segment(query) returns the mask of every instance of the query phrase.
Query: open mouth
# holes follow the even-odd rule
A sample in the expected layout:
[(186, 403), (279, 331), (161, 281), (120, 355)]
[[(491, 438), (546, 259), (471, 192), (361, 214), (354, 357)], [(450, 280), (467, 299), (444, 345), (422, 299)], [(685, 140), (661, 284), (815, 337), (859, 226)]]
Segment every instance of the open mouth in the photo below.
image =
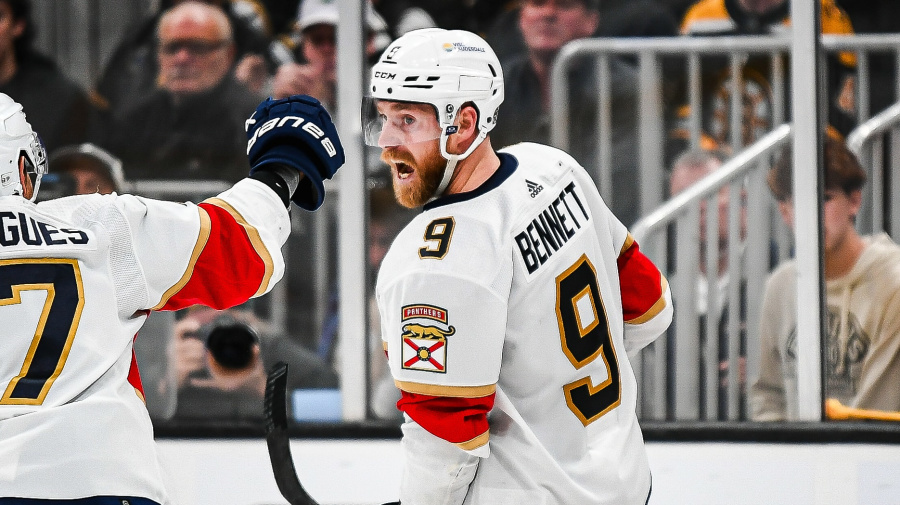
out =
[(396, 162), (395, 165), (396, 172), (399, 179), (404, 180), (411, 176), (414, 172), (413, 168), (409, 165), (405, 163), (401, 162)]

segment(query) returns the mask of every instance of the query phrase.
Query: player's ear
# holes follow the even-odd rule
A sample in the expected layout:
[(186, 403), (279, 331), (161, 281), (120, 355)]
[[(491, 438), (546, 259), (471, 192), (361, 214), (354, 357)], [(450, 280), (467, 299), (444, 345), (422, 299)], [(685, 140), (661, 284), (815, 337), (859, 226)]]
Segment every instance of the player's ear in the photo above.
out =
[(478, 113), (476, 108), (470, 104), (466, 104), (461, 109), (458, 116), (459, 132), (464, 139), (477, 134), (477, 127)]
[(33, 184), (31, 179), (28, 175), (25, 170), (25, 160), (24, 156), (19, 156), (19, 176), (20, 180), (23, 190), (23, 194), (22, 196), (26, 199), (31, 199), (34, 189)]
[(472, 104), (465, 104), (460, 109), (455, 120), (455, 124), (459, 127), (455, 134), (448, 136), (447, 152), (460, 154), (466, 151), (478, 137), (477, 123), (478, 115), (477, 111)]

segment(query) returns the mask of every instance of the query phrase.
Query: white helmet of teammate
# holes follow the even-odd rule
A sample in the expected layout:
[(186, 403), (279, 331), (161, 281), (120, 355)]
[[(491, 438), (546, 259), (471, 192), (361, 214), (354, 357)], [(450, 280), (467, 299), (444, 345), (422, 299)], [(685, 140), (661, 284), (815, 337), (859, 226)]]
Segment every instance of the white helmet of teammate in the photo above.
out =
[[(431, 104), (435, 108), (440, 128), (432, 138), (416, 140), (433, 140), (439, 137), (442, 156), (449, 161), (438, 194), (445, 189), (458, 160), (466, 158), (486, 137), (496, 124), (498, 109), (504, 98), (504, 87), (501, 66), (492, 48), (480, 37), (468, 31), (427, 28), (409, 32), (390, 44), (372, 69), (369, 93), (363, 108), (363, 127), (366, 144), (378, 147), (382, 126), (374, 105), (377, 100)], [(447, 137), (455, 132), (454, 122), (460, 109), (467, 103), (473, 103), (478, 113), (478, 137), (464, 154), (450, 154), (446, 151)]]
[(45, 149), (38, 135), (33, 131), (24, 114), (22, 105), (16, 102), (6, 94), (0, 93), (0, 196), (16, 195), (24, 196), (25, 190), (19, 175), (19, 160), (23, 157), (26, 175), (30, 178), (33, 188), (31, 199), (33, 202), (39, 190), (41, 178), (47, 171), (47, 157)]

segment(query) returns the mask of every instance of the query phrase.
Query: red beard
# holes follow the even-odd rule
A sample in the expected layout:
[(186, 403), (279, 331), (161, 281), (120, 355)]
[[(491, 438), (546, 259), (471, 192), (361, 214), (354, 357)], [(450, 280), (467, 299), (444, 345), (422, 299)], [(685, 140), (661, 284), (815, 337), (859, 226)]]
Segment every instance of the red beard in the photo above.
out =
[(417, 160), (413, 154), (405, 147), (389, 147), (383, 149), (381, 157), (382, 161), (391, 166), (393, 187), (396, 200), (401, 205), (408, 208), (419, 208), (435, 195), (443, 175), (447, 162), (440, 153), (437, 147), (437, 142), (429, 140), (429, 145), (422, 156), (422, 160)]

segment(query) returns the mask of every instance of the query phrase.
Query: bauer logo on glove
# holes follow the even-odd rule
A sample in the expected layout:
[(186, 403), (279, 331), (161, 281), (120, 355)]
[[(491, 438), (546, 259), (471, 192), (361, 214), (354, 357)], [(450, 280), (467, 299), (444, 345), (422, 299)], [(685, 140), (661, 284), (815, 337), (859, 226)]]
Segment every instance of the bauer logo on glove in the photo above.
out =
[(296, 95), (278, 100), (268, 99), (262, 102), (246, 122), (246, 131), (248, 136), (247, 153), (251, 168), (251, 173), (268, 164), (276, 163), (295, 169), (305, 175), (299, 186), (291, 196), (291, 200), (304, 209), (315, 210), (323, 203), (325, 191), (323, 181), (332, 177), (345, 160), (344, 152), (335, 127), (329, 114), (318, 100), (306, 95)]
[[(252, 147), (256, 143), (257, 139), (269, 132), (274, 128), (288, 127), (289, 128), (300, 128), (321, 142), (322, 145), (329, 157), (333, 157), (337, 154), (337, 150), (330, 138), (326, 137), (324, 132), (317, 124), (310, 122), (306, 122), (303, 118), (295, 116), (286, 116), (282, 118), (274, 118), (268, 121), (255, 130), (255, 133), (248, 142), (247, 151), (248, 155)], [(255, 124), (256, 120), (251, 117), (247, 122), (247, 128)]]

